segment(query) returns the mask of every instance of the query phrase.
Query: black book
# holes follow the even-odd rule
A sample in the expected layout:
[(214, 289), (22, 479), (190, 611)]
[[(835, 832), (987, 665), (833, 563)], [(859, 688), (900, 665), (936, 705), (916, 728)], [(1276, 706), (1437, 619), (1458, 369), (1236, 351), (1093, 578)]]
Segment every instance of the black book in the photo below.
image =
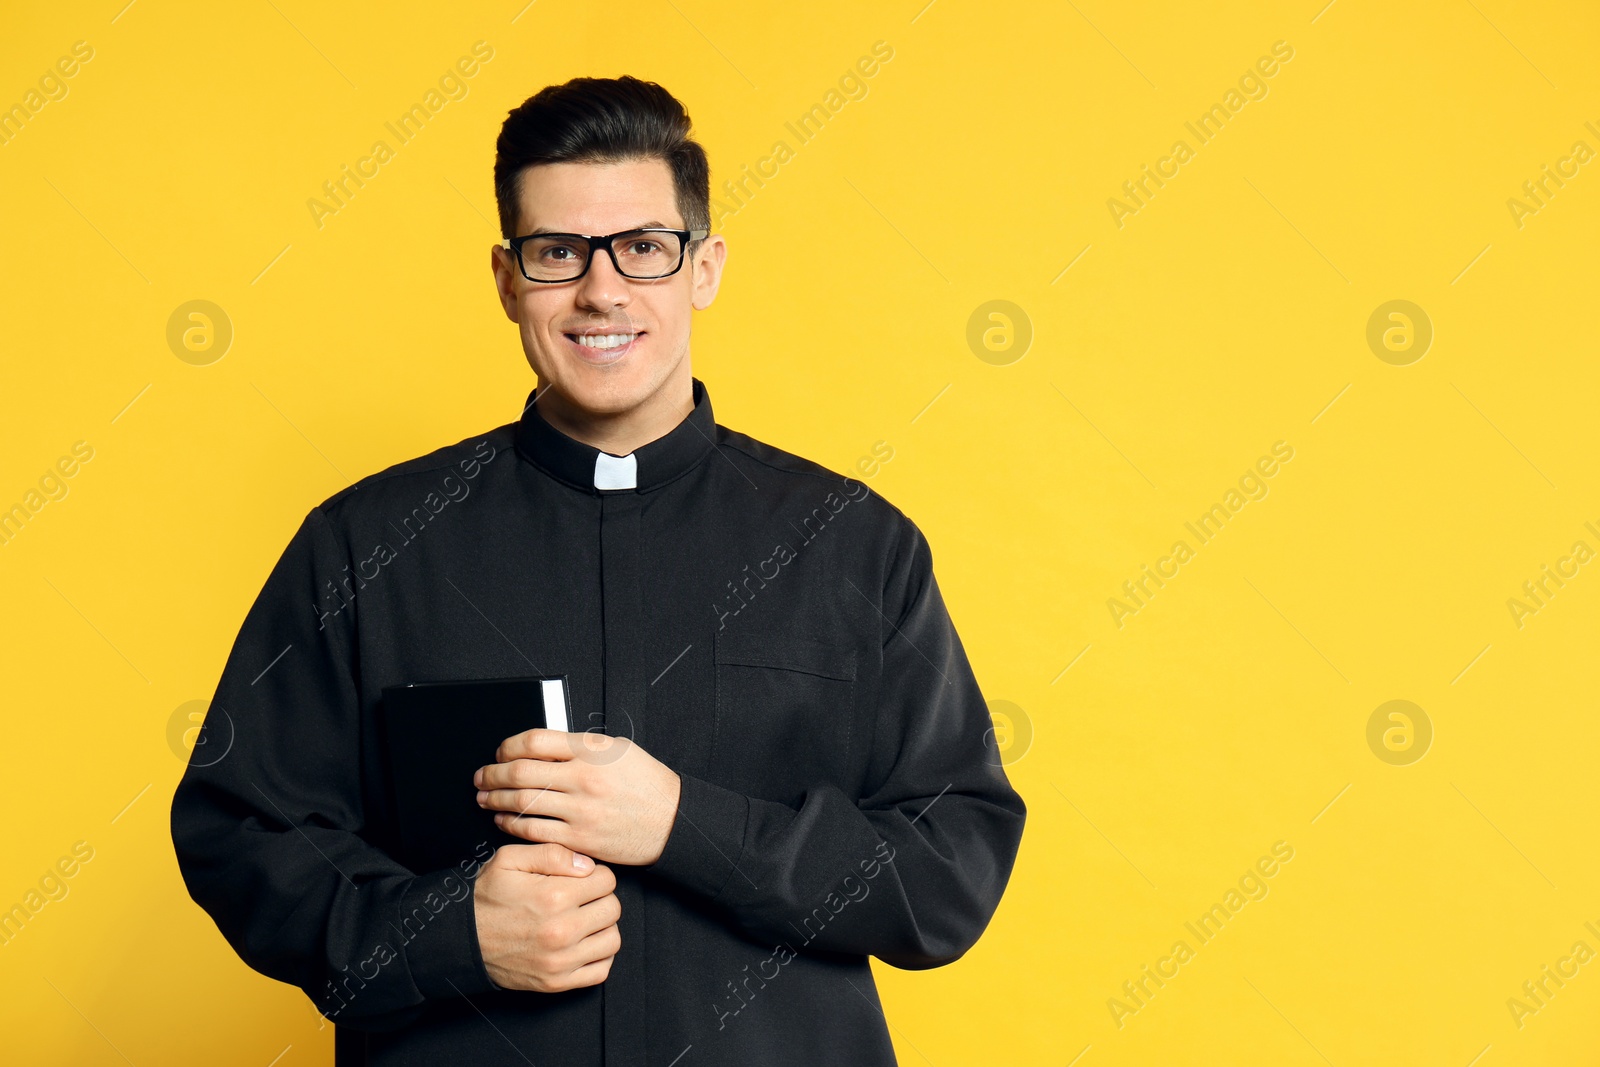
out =
[(380, 740), (388, 759), (395, 825), (393, 855), (416, 874), (458, 867), (464, 861), (483, 858), (483, 848), (528, 841), (503, 832), (493, 823), (494, 812), (477, 805), (473, 776), (477, 769), (494, 761), (497, 747), (507, 738), (535, 727), (570, 731), (571, 709), (566, 676), (419, 682), (384, 687)]

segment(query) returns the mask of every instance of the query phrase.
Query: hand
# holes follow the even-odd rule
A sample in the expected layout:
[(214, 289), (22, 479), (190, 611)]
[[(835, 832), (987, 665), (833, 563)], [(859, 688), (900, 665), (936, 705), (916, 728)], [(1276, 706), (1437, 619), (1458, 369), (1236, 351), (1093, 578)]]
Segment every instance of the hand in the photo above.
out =
[(533, 729), (506, 739), (495, 753), (497, 762), (479, 769), (474, 776), (480, 806), (497, 810), (496, 822), (505, 832), (531, 841), (558, 843), (600, 860), (629, 865), (650, 865), (660, 857), (676, 818), (681, 786), (679, 776), (630, 739), (593, 732), (570, 733), (546, 729)]
[(474, 885), (474, 907), (481, 954), (490, 977), (500, 988), (554, 992), (604, 983), (621, 942), (617, 924), (622, 909), (614, 891), (617, 879), (611, 869), (558, 844), (501, 846), (479, 874)]

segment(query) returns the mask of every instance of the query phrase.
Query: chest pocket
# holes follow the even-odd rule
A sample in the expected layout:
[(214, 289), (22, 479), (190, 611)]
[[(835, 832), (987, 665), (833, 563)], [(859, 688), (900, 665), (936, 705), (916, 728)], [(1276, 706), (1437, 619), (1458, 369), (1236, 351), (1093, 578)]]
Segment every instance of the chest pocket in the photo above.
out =
[(851, 758), (857, 661), (855, 649), (799, 637), (720, 631), (714, 637), (717, 718), (710, 773), (720, 785), (754, 796), (796, 805), (807, 791), (822, 782), (843, 786)]

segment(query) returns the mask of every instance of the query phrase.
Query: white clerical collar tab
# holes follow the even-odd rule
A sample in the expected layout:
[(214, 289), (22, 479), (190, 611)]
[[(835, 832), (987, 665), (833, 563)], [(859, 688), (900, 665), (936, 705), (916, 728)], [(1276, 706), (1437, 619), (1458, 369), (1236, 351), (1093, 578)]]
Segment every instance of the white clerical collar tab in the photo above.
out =
[(632, 453), (619, 457), (601, 451), (597, 453), (594, 478), (595, 489), (637, 489), (637, 457)]

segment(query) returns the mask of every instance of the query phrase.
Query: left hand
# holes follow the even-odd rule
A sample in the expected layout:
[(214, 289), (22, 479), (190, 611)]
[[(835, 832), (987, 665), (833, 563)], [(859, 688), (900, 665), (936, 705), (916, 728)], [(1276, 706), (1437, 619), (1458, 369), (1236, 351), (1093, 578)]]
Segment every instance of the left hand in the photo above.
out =
[[(496, 762), (480, 768), (474, 776), (480, 806), (497, 811), (496, 822), (505, 832), (532, 842), (554, 842), (604, 862), (646, 866), (659, 859), (676, 818), (680, 794), (680, 777), (628, 738), (592, 732), (568, 733), (539, 727), (507, 738), (496, 751)], [(542, 820), (528, 815), (554, 816)]]

